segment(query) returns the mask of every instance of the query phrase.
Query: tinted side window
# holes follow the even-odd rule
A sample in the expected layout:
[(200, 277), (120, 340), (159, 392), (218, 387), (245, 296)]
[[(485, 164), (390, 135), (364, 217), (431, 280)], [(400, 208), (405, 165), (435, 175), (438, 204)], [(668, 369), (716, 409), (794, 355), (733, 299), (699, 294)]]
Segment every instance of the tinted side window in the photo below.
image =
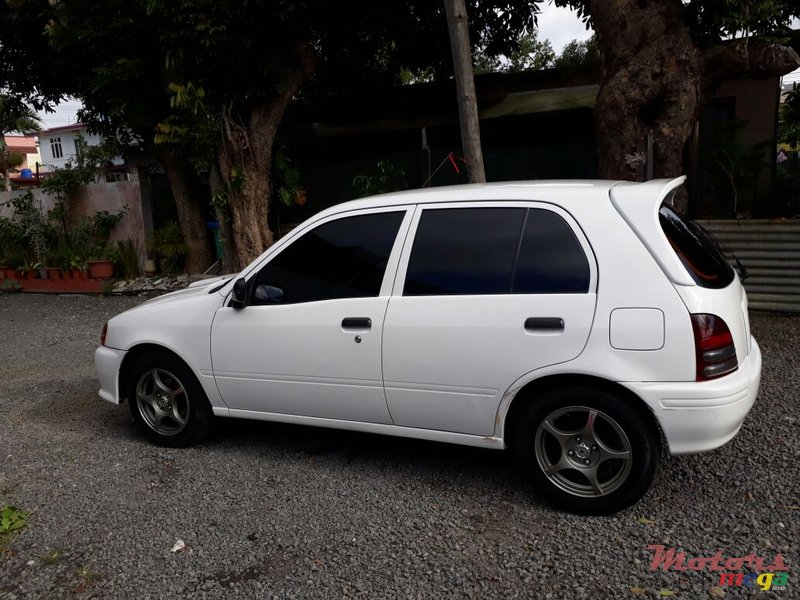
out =
[(346, 217), (323, 224), (304, 234), (265, 266), (256, 277), (256, 285), (264, 284), (280, 288), (283, 292), (283, 304), (299, 303), (340, 298), (373, 297), (378, 295), (388, 259), (403, 217), (403, 211)]
[(664, 205), (660, 208), (659, 217), (661, 226), (673, 249), (689, 273), (697, 284), (702, 287), (717, 289), (726, 287), (734, 280), (734, 270), (726, 261), (717, 244), (712, 237), (699, 226), (691, 221), (683, 218), (669, 206)]
[(461, 208), (457, 209), (425, 209), (420, 219), (410, 257), (404, 289), (404, 296), (429, 295), (498, 294), (509, 293), (514, 263), (526, 210), (522, 208)]
[(545, 293), (588, 293), (590, 278), (590, 267), (584, 251), (569, 224), (560, 216), (552, 211), (541, 209), (529, 209), (517, 262), (512, 292), (522, 294)]

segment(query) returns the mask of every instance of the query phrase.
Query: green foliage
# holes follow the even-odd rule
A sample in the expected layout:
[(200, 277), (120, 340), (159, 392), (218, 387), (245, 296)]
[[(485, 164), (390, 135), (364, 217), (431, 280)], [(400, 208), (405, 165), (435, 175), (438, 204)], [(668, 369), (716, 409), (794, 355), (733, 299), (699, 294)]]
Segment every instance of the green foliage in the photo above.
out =
[(778, 136), (778, 142), (786, 146), (786, 150), (792, 150), (796, 151), (800, 150), (800, 88), (797, 83), (794, 83), (791, 90), (788, 92), (784, 101), (780, 108)]
[(5, 505), (0, 511), (0, 534), (7, 533), (20, 529), (27, 524), (28, 514), (20, 509), (10, 505)]
[(133, 240), (117, 241), (117, 265), (122, 274), (125, 279), (134, 279), (139, 276), (140, 272), (139, 263), (139, 249)]
[(301, 175), (299, 170), (293, 161), (287, 157), (284, 150), (279, 148), (274, 157), (273, 162), (274, 184), (279, 199), (284, 205), (289, 206), (296, 204), (303, 205), (306, 201), (306, 192), (301, 183)]
[(573, 40), (566, 45), (559, 56), (555, 59), (554, 66), (558, 68), (571, 68), (594, 65), (599, 65), (600, 61), (600, 52), (597, 37), (594, 35), (585, 41)]
[(8, 169), (13, 169), (20, 166), (25, 161), (25, 157), (22, 154), (14, 152), (9, 152), (6, 157), (5, 162)]
[(61, 202), (45, 214), (30, 191), (11, 199), (8, 203), (12, 211), (11, 216), (0, 218), (0, 262), (13, 263), (14, 267), (38, 265), (58, 266), (64, 268), (77, 268), (91, 258), (100, 258), (116, 252), (115, 248), (108, 249), (107, 244), (111, 230), (125, 217), (125, 209), (112, 213), (101, 211), (76, 223), (67, 223), (65, 204)]
[(524, 71), (533, 71), (542, 70), (553, 67), (556, 56), (549, 40), (539, 40), (537, 31), (529, 33), (524, 32), (516, 38), (516, 46), (507, 58), (487, 54), (485, 49), (475, 53), (473, 69), (476, 74), (496, 72), (503, 72), (514, 73)]
[[(785, 33), (792, 18), (800, 16), (800, 4), (795, 0), (682, 0), (685, 19), (690, 25), (695, 41), (703, 46), (734, 38), (745, 38), (750, 35), (777, 41), (785, 40)], [(555, 5), (574, 9), (588, 27), (592, 26), (590, 7), (590, 0), (554, 0)], [(604, 35), (614, 35), (614, 32), (600, 32)]]
[(0, 217), (0, 255), (23, 257), (24, 263), (43, 262), (45, 257), (56, 242), (57, 232), (51, 221), (43, 213), (41, 206), (37, 206), (32, 193), (27, 192), (9, 200), (8, 203), (13, 212), (11, 217)]
[(800, 217), (800, 87), (795, 83), (787, 95), (780, 109), (780, 116), (778, 134), (779, 147), (785, 159), (776, 166), (775, 208), (778, 214), (789, 217)]
[(701, 167), (706, 176), (707, 193), (711, 198), (711, 214), (703, 216), (715, 218), (729, 218), (752, 211), (758, 188), (759, 173), (763, 167), (763, 149), (759, 146), (753, 147), (740, 141), (741, 131), (748, 123), (743, 120), (721, 121), (710, 129), (700, 159)]
[(0, 135), (15, 132), (26, 134), (30, 134), (38, 131), (41, 127), (41, 123), (37, 115), (32, 109), (19, 99), (5, 94), (0, 94)]
[(187, 252), (180, 226), (176, 222), (171, 222), (158, 230), (154, 231), (148, 245), (150, 250), (154, 252), (158, 257), (162, 273), (168, 274), (172, 274), (180, 271)]
[(372, 175), (359, 175), (354, 178), (352, 184), (354, 191), (354, 197), (358, 198), (407, 189), (406, 175), (403, 169), (395, 166), (389, 161), (379, 161), (377, 164), (377, 172)]
[(95, 178), (94, 171), (85, 170), (77, 167), (68, 161), (63, 168), (57, 168), (46, 178), (42, 182), (40, 186), (42, 190), (59, 198), (65, 199), (74, 191), (81, 186), (90, 182)]

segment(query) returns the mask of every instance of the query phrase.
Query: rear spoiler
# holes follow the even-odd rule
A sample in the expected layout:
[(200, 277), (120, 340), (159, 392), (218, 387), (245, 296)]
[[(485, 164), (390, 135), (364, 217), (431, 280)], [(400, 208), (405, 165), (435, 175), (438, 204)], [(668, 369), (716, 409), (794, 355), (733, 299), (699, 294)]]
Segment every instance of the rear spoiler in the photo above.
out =
[(686, 181), (686, 175), (673, 179), (658, 179), (640, 183), (620, 183), (613, 186), (609, 192), (612, 204), (650, 253), (670, 280), (676, 285), (689, 286), (696, 285), (676, 254), (672, 249), (659, 223), (659, 209), (665, 200), (669, 202), (677, 189)]

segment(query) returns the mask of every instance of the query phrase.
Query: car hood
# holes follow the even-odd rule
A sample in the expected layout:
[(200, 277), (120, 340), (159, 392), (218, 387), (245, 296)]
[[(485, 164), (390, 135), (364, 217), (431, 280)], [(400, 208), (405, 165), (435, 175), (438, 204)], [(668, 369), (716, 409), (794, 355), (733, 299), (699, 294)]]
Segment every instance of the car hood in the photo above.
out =
[(227, 275), (201, 280), (191, 284), (186, 288), (174, 291), (151, 299), (120, 314), (126, 315), (130, 313), (157, 308), (166, 308), (167, 305), (182, 303), (190, 300), (195, 297), (208, 295), (212, 289), (235, 277), (237, 274)]

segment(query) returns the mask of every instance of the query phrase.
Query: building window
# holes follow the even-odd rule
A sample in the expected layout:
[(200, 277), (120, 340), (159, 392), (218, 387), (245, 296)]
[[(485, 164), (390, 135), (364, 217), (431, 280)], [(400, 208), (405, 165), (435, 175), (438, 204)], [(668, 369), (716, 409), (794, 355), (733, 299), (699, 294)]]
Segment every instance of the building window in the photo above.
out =
[(128, 173), (123, 171), (110, 171), (105, 174), (105, 178), (106, 182), (121, 182), (130, 181), (130, 177)]
[(62, 158), (63, 156), (62, 146), (60, 137), (50, 139), (51, 150), (53, 158)]

